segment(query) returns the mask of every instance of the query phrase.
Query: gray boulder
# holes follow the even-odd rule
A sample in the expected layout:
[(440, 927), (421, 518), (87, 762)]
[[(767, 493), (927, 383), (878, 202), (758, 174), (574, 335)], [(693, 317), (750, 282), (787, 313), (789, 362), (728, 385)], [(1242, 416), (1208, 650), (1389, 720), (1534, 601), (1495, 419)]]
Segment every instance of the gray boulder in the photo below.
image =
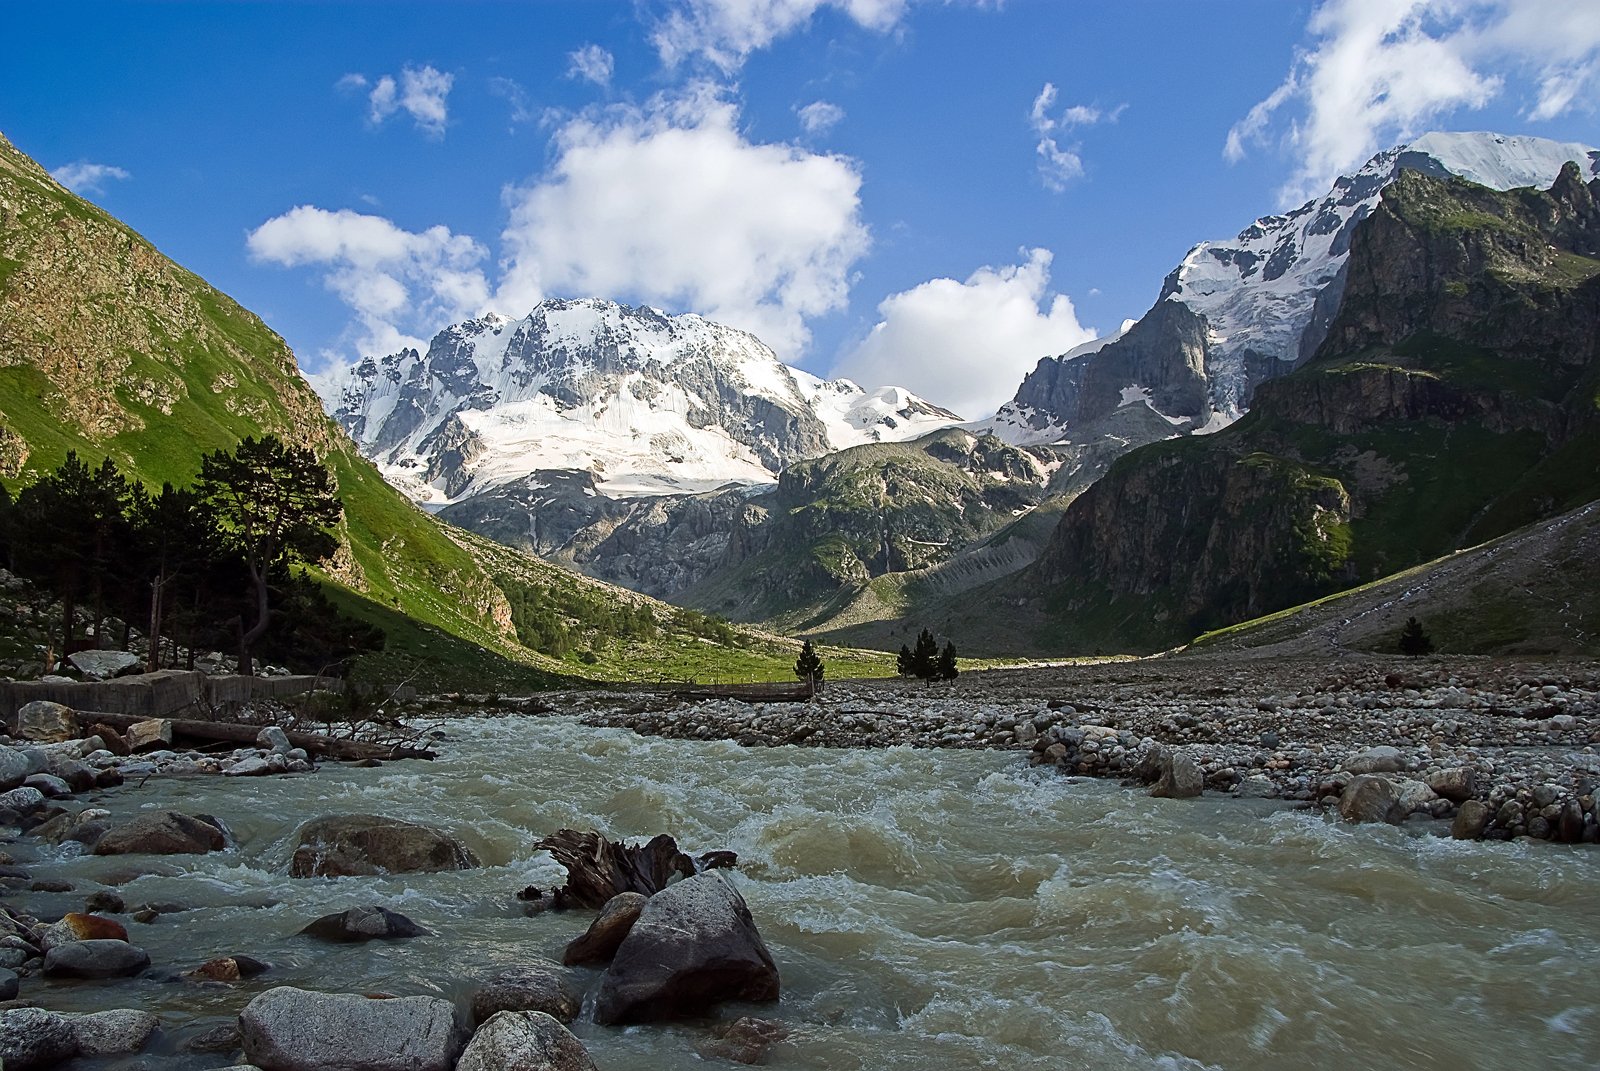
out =
[(69, 1023), (80, 1054), (84, 1056), (103, 1056), (132, 1053), (142, 1050), (159, 1025), (158, 1017), (147, 1012), (127, 1009), (105, 1011), (72, 1018)]
[(379, 999), (350, 994), (326, 994), (279, 986), (260, 995), (248, 1004), (238, 1018), (246, 1060), (268, 1071), (450, 1071), (464, 1046), (466, 1035), (449, 1001), (425, 996)]
[(1162, 761), (1160, 776), (1150, 792), (1151, 797), (1180, 799), (1197, 797), (1202, 794), (1204, 786), (1204, 776), (1199, 766), (1191, 756), (1180, 752), (1168, 754)]
[(270, 725), (263, 728), (257, 735), (256, 746), (285, 755), (293, 748), (283, 729), (274, 725)]
[(30, 787), (18, 787), (0, 794), (0, 821), (13, 823), (33, 813), (43, 806), (45, 797), (38, 789)]
[(564, 951), (562, 962), (568, 966), (589, 963), (609, 963), (642, 912), (649, 898), (638, 892), (622, 892), (610, 899), (583, 935), (570, 942)]
[(272, 769), (267, 759), (261, 756), (249, 756), (229, 766), (222, 771), (225, 776), (259, 776), (271, 773)]
[(40, 773), (29, 775), (23, 787), (36, 789), (45, 797), (49, 799), (60, 799), (70, 796), (74, 790), (65, 780), (52, 774)]
[(113, 827), (95, 843), (94, 855), (145, 854), (202, 854), (226, 848), (226, 839), (220, 824), (207, 816), (193, 816), (173, 811), (155, 811), (139, 815), (124, 825)]
[(375, 815), (336, 815), (315, 819), (300, 827), (290, 867), (291, 877), (371, 875), (390, 873), (431, 872), (471, 869), (480, 865), (474, 854), (447, 832), (431, 827)]
[[(20, 990), (20, 981), (16, 972), (8, 967), (0, 967), (0, 1001), (7, 1001), (15, 999), (18, 995)], [(22, 960), (17, 963), (19, 967), (21, 962), (26, 960)]]
[(50, 1067), (73, 1057), (77, 1052), (77, 1044), (67, 1018), (36, 1008), (15, 1008), (0, 1011), (0, 1067), (16, 1071)]
[(1403, 770), (1405, 765), (1400, 752), (1394, 747), (1385, 745), (1370, 748), (1350, 757), (1343, 765), (1344, 770), (1354, 774), (1369, 774), (1398, 772)]
[(553, 1017), (538, 1011), (502, 1011), (494, 1016), (477, 1031), (456, 1065), (456, 1071), (596, 1071), (595, 1065), (578, 1039)]
[(708, 1006), (725, 1000), (772, 1001), (779, 997), (779, 973), (742, 897), (720, 872), (712, 871), (676, 882), (651, 897), (602, 978), (594, 1019), (603, 1025), (705, 1014)]
[(27, 777), (34, 772), (32, 764), (28, 758), (20, 752), (7, 746), (0, 746), (0, 791), (6, 791), (21, 786)]
[(428, 935), (432, 933), (403, 915), (378, 906), (363, 906), (318, 918), (301, 930), (301, 934), (336, 942), (357, 942), (378, 939), (401, 939)]
[(1383, 776), (1366, 774), (1353, 778), (1341, 794), (1338, 807), (1341, 818), (1354, 823), (1397, 822), (1405, 816), (1396, 814), (1400, 800), (1400, 792), (1395, 784)]
[(1439, 796), (1456, 803), (1462, 803), (1476, 795), (1476, 772), (1470, 767), (1457, 767), (1430, 772), (1425, 779), (1427, 784)]
[(72, 942), (55, 946), (46, 952), (42, 971), (47, 977), (97, 979), (137, 975), (150, 965), (149, 955), (141, 949), (125, 941), (110, 939), (98, 939)]
[(1490, 817), (1488, 805), (1478, 799), (1470, 799), (1462, 803), (1451, 827), (1451, 837), (1460, 840), (1475, 840), (1481, 837)]
[(45, 700), (38, 700), (23, 705), (17, 712), (17, 734), (38, 743), (56, 743), (76, 738), (78, 734), (75, 712), (71, 708), (59, 703)]
[(481, 1024), (503, 1012), (542, 1012), (564, 1023), (570, 1023), (581, 1011), (581, 996), (569, 983), (566, 972), (556, 964), (537, 958), (510, 968), (504, 969), (487, 978), (474, 993), (471, 1002), (473, 1024)]
[(85, 650), (68, 655), (68, 661), (91, 680), (106, 680), (136, 671), (143, 666), (143, 660), (130, 652), (109, 650)]

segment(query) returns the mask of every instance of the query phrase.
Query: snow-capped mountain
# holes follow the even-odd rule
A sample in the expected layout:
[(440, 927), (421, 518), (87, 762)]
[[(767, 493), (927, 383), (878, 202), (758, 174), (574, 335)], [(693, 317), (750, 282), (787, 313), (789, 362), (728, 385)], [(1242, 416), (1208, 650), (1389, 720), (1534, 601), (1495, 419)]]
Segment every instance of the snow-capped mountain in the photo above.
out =
[(1327, 194), (1286, 214), (1261, 217), (1232, 239), (1195, 245), (1166, 280), (1157, 303), (1141, 320), (1113, 336), (1041, 361), (1006, 405), (982, 426), (1014, 444), (1034, 444), (1071, 439), (1122, 405), (1147, 405), (1178, 428), (1191, 432), (1216, 431), (1241, 416), (1257, 383), (1287, 372), (1315, 351), (1339, 302), (1351, 234), (1403, 168), (1435, 175), (1455, 175), (1501, 190), (1527, 186), (1549, 187), (1567, 161), (1577, 161), (1586, 178), (1600, 176), (1600, 150), (1580, 144), (1489, 133), (1431, 133), (1375, 156), (1355, 174), (1339, 178)]
[(546, 300), (520, 321), (490, 315), (448, 327), (433, 338), (425, 354), (409, 349), (380, 359), (368, 357), (321, 384), (328, 409), (390, 480), (422, 502), (444, 504), (544, 470), (593, 473), (599, 492), (614, 496), (702, 491), (731, 483), (772, 483), (783, 465), (866, 442), (908, 440), (962, 419), (894, 386), (869, 392), (846, 380), (825, 381), (783, 364), (753, 335), (692, 315), (676, 315), (596, 299)]

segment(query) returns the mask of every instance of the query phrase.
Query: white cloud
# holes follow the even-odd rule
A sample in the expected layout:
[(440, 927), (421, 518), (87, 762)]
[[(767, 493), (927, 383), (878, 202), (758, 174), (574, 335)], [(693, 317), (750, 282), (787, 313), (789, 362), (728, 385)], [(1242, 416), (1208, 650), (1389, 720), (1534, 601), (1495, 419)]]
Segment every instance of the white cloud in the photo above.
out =
[(488, 87), (491, 94), (503, 98), (508, 102), (511, 112), (510, 118), (513, 125), (536, 121), (542, 118), (544, 112), (535, 106), (529, 93), (522, 85), (513, 79), (505, 77), (494, 77), (489, 80)]
[(698, 84), (679, 97), (658, 97), (645, 106), (596, 110), (571, 120), (554, 135), (556, 158), (544, 174), (505, 193), (511, 218), (502, 238), (505, 273), (495, 300), (506, 312), (524, 312), (546, 294), (595, 295), (688, 310), (752, 331), (790, 360), (796, 358), (810, 337), (805, 321), (845, 305), (851, 268), (870, 244), (860, 213), (860, 173), (854, 161), (786, 144), (752, 144), (737, 128), (738, 111), (712, 88)]
[(373, 81), (363, 74), (351, 73), (345, 75), (335, 84), (338, 89), (367, 91), (369, 120), (376, 126), (402, 111), (412, 118), (419, 130), (432, 137), (442, 137), (448, 122), (448, 97), (454, 83), (454, 74), (439, 71), (430, 65), (415, 67), (406, 65), (398, 77), (385, 74)]
[(614, 57), (609, 51), (599, 45), (589, 44), (569, 54), (569, 66), (567, 74), (568, 78), (580, 78), (601, 87), (608, 87), (614, 72)]
[(826, 133), (844, 119), (846, 114), (843, 108), (830, 102), (818, 100), (799, 108), (796, 112), (802, 128), (808, 135), (818, 136)]
[(107, 182), (129, 180), (131, 173), (121, 167), (84, 161), (77, 161), (52, 170), (51, 175), (61, 184), (76, 193), (82, 195), (103, 193)]
[(1382, 148), (1408, 139), (1459, 110), (1481, 108), (1514, 86), (1524, 97), (1524, 114), (1532, 121), (1548, 120), (1591, 102), (1600, 84), (1600, 20), (1593, 2), (1568, 0), (1323, 0), (1307, 25), (1314, 44), (1298, 56), (1283, 82), (1232, 127), (1223, 150), (1229, 160), (1242, 158), (1250, 144), (1266, 140), (1280, 112), (1296, 110), (1281, 138), (1301, 159), (1282, 195), (1296, 202), (1321, 190), (1337, 174), (1351, 169)]
[(979, 268), (964, 281), (937, 278), (886, 298), (878, 307), (881, 320), (858, 346), (841, 360), (833, 372), (868, 384), (891, 383), (905, 386), (936, 403), (973, 418), (989, 414), (1010, 397), (1018, 382), (1042, 357), (1061, 353), (1095, 337), (1096, 332), (1079, 324), (1071, 299), (1049, 289), (1052, 254), (1046, 249), (1023, 250), (1023, 264)]
[(453, 234), (447, 227), (435, 226), (421, 232), (408, 232), (383, 217), (342, 210), (334, 212), (304, 204), (263, 223), (248, 235), (247, 246), (253, 259), (286, 267), (316, 266), (325, 270), (324, 284), (349, 306), (357, 320), (344, 339), (363, 354), (387, 354), (409, 346), (425, 348), (426, 338), (444, 324), (487, 310), (489, 291), (487, 280), (480, 266), (488, 252), (470, 236)]
[(1095, 105), (1074, 105), (1055, 113), (1058, 96), (1057, 86), (1047, 81), (1031, 105), (1028, 122), (1037, 136), (1036, 151), (1041, 179), (1048, 188), (1056, 192), (1064, 191), (1071, 181), (1082, 176), (1084, 171), (1080, 145), (1075, 143), (1064, 146), (1059, 135), (1077, 128), (1117, 122), (1128, 105), (1123, 104), (1108, 110)]

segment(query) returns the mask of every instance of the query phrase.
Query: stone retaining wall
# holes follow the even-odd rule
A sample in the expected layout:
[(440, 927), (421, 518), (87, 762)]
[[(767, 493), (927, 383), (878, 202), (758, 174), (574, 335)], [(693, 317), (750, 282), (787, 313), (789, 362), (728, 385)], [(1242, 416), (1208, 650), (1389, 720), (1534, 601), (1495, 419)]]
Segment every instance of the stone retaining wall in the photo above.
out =
[(316, 690), (342, 690), (342, 680), (312, 676), (252, 677), (236, 675), (210, 676), (196, 671), (166, 670), (97, 682), (0, 681), (0, 719), (13, 726), (19, 707), (38, 699), (62, 703), (75, 710), (156, 717), (168, 717), (193, 708), (209, 708), (268, 698), (279, 699)]

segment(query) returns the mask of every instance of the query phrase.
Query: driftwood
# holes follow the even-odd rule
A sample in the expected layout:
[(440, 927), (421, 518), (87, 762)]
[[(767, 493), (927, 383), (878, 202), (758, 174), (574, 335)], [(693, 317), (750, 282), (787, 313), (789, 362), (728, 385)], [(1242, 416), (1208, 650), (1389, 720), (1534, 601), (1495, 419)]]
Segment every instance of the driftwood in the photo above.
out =
[[(649, 897), (680, 877), (690, 877), (703, 869), (736, 866), (737, 856), (729, 850), (704, 853), (698, 862), (679, 849), (673, 837), (661, 833), (643, 845), (609, 841), (599, 833), (564, 829), (539, 841), (534, 847), (548, 851), (567, 869), (568, 883), (552, 892), (552, 907), (559, 910), (569, 907), (600, 908), (620, 892), (636, 892)], [(531, 887), (518, 895), (523, 900), (543, 901), (543, 893)]]
[(811, 699), (816, 694), (810, 683), (785, 684), (773, 682), (769, 683), (746, 685), (688, 685), (675, 687), (668, 690), (667, 695), (677, 699), (698, 701), (728, 699), (738, 700), (749, 703), (764, 702), (802, 702)]
[[(153, 720), (170, 721), (174, 738), (211, 743), (254, 744), (258, 735), (265, 726), (182, 719), (152, 719), (142, 716), (79, 711), (77, 716), (80, 726), (85, 727), (98, 723), (123, 731), (138, 723)], [(308, 754), (341, 760), (435, 758), (435, 752), (421, 749), (375, 744), (362, 741), (337, 739), (318, 734), (290, 731), (285, 733), (291, 745), (306, 750)]]

